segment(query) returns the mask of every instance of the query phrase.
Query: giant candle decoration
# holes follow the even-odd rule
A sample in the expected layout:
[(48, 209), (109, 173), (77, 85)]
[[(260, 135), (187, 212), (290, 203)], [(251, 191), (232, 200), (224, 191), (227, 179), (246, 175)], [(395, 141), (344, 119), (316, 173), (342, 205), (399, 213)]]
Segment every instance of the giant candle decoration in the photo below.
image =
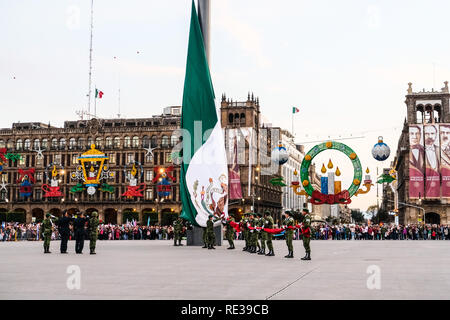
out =
[[(341, 181), (335, 180), (334, 185), (334, 190), (335, 194), (337, 194), (341, 192)], [(338, 167), (336, 169), (335, 176), (338, 177), (342, 174), (341, 173)]]
[[(321, 192), (324, 194), (328, 194), (328, 178), (329, 177), (323, 176), (321, 178)], [(324, 163), (321, 169), (321, 171), (324, 175), (326, 173), (326, 169), (324, 165)]]

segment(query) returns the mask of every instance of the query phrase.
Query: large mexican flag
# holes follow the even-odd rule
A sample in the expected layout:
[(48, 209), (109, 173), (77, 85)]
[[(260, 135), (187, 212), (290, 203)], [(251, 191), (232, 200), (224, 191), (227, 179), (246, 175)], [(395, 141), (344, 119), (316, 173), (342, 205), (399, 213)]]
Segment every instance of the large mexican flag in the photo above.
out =
[(195, 225), (205, 227), (208, 216), (212, 214), (217, 217), (228, 216), (228, 168), (223, 134), (215, 104), (215, 97), (204, 47), (203, 40), (195, 5), (193, 0), (192, 7), (187, 62), (183, 96), (181, 129), (183, 129), (183, 161), (181, 167), (180, 192), (182, 203), (182, 212), (181, 217), (188, 220)]

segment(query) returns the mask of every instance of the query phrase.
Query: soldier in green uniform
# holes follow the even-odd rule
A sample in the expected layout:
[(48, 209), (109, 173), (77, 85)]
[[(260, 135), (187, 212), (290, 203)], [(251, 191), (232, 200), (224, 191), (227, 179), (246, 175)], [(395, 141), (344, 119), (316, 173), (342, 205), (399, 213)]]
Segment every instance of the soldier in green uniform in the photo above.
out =
[(292, 217), (292, 212), (288, 210), (289, 211), (285, 211), (285, 218), (282, 223), (283, 227), (285, 230), (285, 238), (289, 253), (284, 257), (287, 258), (293, 258), (293, 243), (292, 245), (293, 237), (293, 229), (289, 228), (294, 226), (294, 220)]
[(249, 225), (252, 229), (249, 229), (250, 235), (250, 246), (251, 248), (249, 252), (252, 253), (256, 253), (257, 241), (258, 234), (256, 229), (257, 223), (254, 213), (250, 213), (250, 218), (248, 223)]
[(249, 234), (247, 225), (248, 221), (248, 213), (244, 213), (243, 217), (241, 221), (242, 232), (245, 243), (245, 248), (244, 246), (243, 251), (250, 251), (249, 241), (249, 237), (248, 234)]
[(98, 236), (98, 227), (99, 223), (98, 214), (96, 211), (92, 211), (92, 216), (89, 220), (89, 224), (88, 225), (89, 229), (90, 243), (90, 255), (95, 254), (96, 243)]
[(204, 246), (201, 248), (208, 248), (207, 234), (206, 227), (202, 227), (203, 231), (203, 234), (202, 239), (204, 243)]
[[(174, 246), (182, 246), (181, 242), (183, 227), (183, 219), (180, 217), (179, 217), (173, 222), (174, 226)], [(178, 241), (178, 245), (177, 243)]]
[(305, 257), (301, 258), (301, 260), (311, 260), (310, 254), (311, 250), (310, 251), (310, 246), (311, 228), (310, 230), (311, 222), (311, 217), (309, 214), (309, 210), (305, 208), (302, 212), (303, 214), (303, 219), (301, 233), (302, 231), (303, 244), (306, 253)]
[(226, 249), (235, 249), (234, 242), (234, 229), (230, 224), (230, 222), (235, 222), (234, 218), (231, 214), (223, 223), (226, 227), (226, 239), (227, 239), (229, 243), (229, 247)]
[(207, 222), (206, 232), (206, 236), (208, 247), (208, 249), (215, 249), (214, 246), (215, 242), (214, 225), (213, 217), (214, 217), (211, 213)]
[[(272, 234), (265, 231), (263, 231), (263, 238), (266, 242), (267, 243), (267, 247), (269, 251), (266, 255), (267, 256), (274, 256), (272, 240)], [(264, 223), (264, 228), (273, 229), (274, 222), (272, 217), (270, 211), (265, 211), (264, 214), (263, 225)]]
[[(258, 237), (259, 243), (258, 245), (259, 249), (257, 253), (260, 255), (265, 255), (265, 246), (266, 236), (266, 232), (261, 229), (258, 232)], [(264, 226), (264, 220), (261, 213), (257, 213), (258, 218), (257, 223), (257, 225), (259, 228), (263, 228)]]
[(51, 253), (49, 250), (51, 237), (52, 231), (52, 222), (50, 218), (51, 214), (47, 212), (46, 217), (42, 222), (41, 227), (41, 236), (43, 236), (44, 240), (44, 245), (43, 243), (44, 249), (44, 253)]

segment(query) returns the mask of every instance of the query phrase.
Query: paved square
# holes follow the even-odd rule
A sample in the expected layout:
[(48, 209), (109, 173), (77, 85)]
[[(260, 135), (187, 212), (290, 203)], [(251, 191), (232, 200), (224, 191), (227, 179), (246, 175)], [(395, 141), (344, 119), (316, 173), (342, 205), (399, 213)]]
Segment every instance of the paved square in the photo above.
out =
[[(247, 299), (450, 299), (450, 241), (312, 241), (312, 261), (306, 262), (298, 259), (305, 254), (300, 241), (294, 241), (294, 259), (283, 258), (287, 251), (284, 241), (274, 241), (275, 258), (242, 252), (243, 241), (236, 241), (236, 250), (227, 250), (225, 245), (212, 250), (195, 247), (172, 247), (173, 241), (97, 241), (97, 256), (89, 255), (88, 240), (82, 255), (74, 254), (74, 241), (69, 242), (69, 255), (59, 255), (59, 241), (51, 241), (51, 254), (42, 254), (42, 242), (32, 242), (0, 243), (0, 299)], [(66, 283), (71, 274), (66, 272), (69, 265), (78, 265), (81, 271), (81, 289), (68, 289)], [(367, 280), (376, 276), (366, 272), (370, 268), (380, 269), (380, 289), (368, 289)]]

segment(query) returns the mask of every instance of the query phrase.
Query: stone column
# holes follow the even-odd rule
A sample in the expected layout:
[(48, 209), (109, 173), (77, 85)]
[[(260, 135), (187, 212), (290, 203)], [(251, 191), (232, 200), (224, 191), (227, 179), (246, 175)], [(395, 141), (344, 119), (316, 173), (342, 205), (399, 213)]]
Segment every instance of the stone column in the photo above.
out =
[(122, 212), (123, 211), (119, 210), (117, 212), (117, 224), (122, 224)]
[(104, 210), (102, 210), (98, 212), (99, 214), (98, 220), (99, 219), (101, 222), (102, 220), (104, 224), (105, 220), (105, 217)]
[(26, 214), (26, 223), (28, 224), (32, 222), (32, 211), (30, 210), (31, 211), (27, 211)]

